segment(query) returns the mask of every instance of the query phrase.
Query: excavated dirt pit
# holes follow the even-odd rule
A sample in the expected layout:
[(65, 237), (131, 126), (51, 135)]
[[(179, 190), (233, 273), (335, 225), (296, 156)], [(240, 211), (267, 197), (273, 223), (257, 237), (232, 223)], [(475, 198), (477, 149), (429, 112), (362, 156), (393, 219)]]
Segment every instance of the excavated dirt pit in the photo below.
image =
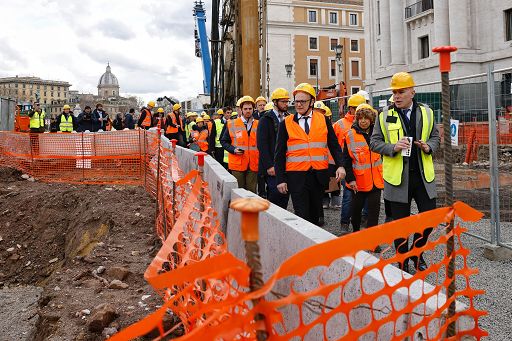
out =
[[(162, 301), (143, 278), (144, 271), (160, 248), (161, 244), (154, 232), (155, 201), (140, 187), (50, 184), (25, 180), (18, 171), (0, 167), (0, 295), (0, 310), (6, 317), (31, 308), (35, 312), (26, 318), (20, 315), (20, 319), (29, 319), (34, 326), (32, 333), (25, 330), (17, 330), (18, 324), (0, 321), (0, 340), (104, 340), (113, 331), (122, 329), (146, 316), (161, 305)], [(42, 287), (43, 291), (34, 307), (20, 309), (15, 295), (31, 295), (35, 287)], [(109, 307), (100, 307), (107, 302)]]

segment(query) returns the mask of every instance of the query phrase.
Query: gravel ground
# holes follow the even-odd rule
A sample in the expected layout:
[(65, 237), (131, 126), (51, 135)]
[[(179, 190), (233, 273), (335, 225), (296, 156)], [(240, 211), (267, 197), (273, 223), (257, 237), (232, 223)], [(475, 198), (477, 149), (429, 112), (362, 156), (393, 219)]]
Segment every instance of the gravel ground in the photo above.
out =
[[(485, 290), (486, 294), (475, 299), (475, 304), (478, 309), (488, 311), (488, 315), (480, 319), (481, 327), (489, 332), (490, 336), (486, 340), (510, 340), (512, 333), (512, 326), (509, 322), (512, 311), (512, 287), (510, 284), (510, 275), (512, 267), (512, 261), (492, 261), (483, 257), (484, 248), (485, 242), (476, 238), (466, 235), (462, 237), (463, 245), (471, 251), (468, 261), (468, 267), (479, 269), (479, 274), (471, 277), (471, 286), (476, 289)], [(340, 209), (326, 209), (324, 212), (326, 225), (323, 227), (328, 231), (334, 234), (338, 234), (340, 230), (339, 224), (340, 218)], [(488, 219), (484, 219), (477, 223), (466, 224), (462, 225), (471, 232), (490, 239), (490, 224)], [(507, 241), (512, 241), (512, 223), (506, 222), (500, 224), (503, 238), (501, 239)], [(384, 221), (383, 203), (381, 209), (380, 224)], [(414, 204), (413, 204), (412, 212), (418, 212)]]

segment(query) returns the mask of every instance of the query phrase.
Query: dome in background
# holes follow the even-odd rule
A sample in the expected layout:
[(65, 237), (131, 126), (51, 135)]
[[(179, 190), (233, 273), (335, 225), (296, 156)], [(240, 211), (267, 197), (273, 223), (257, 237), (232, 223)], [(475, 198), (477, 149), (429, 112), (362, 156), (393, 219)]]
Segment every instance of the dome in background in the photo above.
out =
[(106, 72), (101, 76), (99, 80), (98, 87), (107, 86), (114, 86), (119, 87), (119, 83), (117, 77), (111, 72), (111, 68), (108, 63), (106, 68)]

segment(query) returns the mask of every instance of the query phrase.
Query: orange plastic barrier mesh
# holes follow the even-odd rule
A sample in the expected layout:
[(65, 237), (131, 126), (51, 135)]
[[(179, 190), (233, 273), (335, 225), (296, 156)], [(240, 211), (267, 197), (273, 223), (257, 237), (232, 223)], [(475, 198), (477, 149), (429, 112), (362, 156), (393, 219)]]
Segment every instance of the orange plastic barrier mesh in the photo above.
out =
[[(170, 311), (178, 315), (184, 325), (194, 327), (179, 340), (255, 339), (255, 328), (268, 330), (270, 340), (355, 340), (359, 339), (400, 340), (406, 338), (432, 340), (443, 338), (450, 322), (455, 321), (457, 325), (456, 335), (449, 339), (459, 339), (469, 336), (479, 339), (488, 334), (479, 327), (478, 318), (487, 313), (474, 308), (474, 298), (484, 292), (471, 288), (469, 278), (478, 271), (467, 267), (468, 250), (461, 245), (460, 235), (466, 230), (457, 224), (449, 235), (445, 233), (447, 223), (453, 218), (465, 221), (476, 221), (483, 215), (459, 201), (451, 208), (441, 208), (335, 239), (303, 250), (283, 263), (259, 291), (251, 293), (247, 292), (248, 266), (226, 253), (148, 279), (155, 289), (173, 293), (170, 288), (181, 289), (169, 296), (166, 304), (152, 315), (116, 335), (114, 340), (124, 340), (141, 336), (154, 328), (161, 328), (161, 337), (170, 332), (163, 329), (162, 318)], [(425, 246), (403, 254), (396, 254), (392, 245), (394, 239), (424, 232), (430, 226), (434, 230)], [(450, 281), (446, 275), (449, 259), (446, 252), (446, 241), (454, 235), (457, 243), (453, 253), (458, 262), (455, 273), (457, 289), (453, 297), (446, 299), (446, 291)], [(429, 265), (428, 270), (411, 275), (400, 272), (394, 265), (407, 257), (418, 256), (422, 251)], [(210, 290), (217, 289), (208, 303), (194, 298), (205, 291), (199, 289), (205, 282)], [(464, 301), (466, 306), (458, 305), (456, 314), (451, 318), (447, 318), (448, 305), (456, 300)], [(156, 257), (161, 259), (169, 253), (170, 245), (175, 245), (170, 236), (163, 247), (167, 249)], [(374, 249), (378, 244), (384, 249), (381, 253), (373, 255), (361, 251)], [(264, 315), (266, 324), (253, 322), (257, 312)], [(264, 298), (254, 307), (251, 302), (254, 298)], [(147, 271), (159, 272), (154, 262)]]
[(10, 132), (0, 132), (0, 159), (4, 165), (16, 168), (42, 181), (91, 184), (110, 184), (115, 183), (140, 185), (145, 178), (146, 166), (145, 157), (151, 157), (149, 140), (157, 133), (143, 130), (128, 130), (96, 133), (52, 133), (34, 134)]

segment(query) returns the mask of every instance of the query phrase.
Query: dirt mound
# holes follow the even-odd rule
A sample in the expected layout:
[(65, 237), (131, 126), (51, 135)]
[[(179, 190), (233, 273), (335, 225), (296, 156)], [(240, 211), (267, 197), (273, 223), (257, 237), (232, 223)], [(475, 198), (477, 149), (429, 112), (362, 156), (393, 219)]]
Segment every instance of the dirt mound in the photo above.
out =
[(103, 340), (107, 336), (99, 331), (90, 331), (91, 320), (102, 303), (111, 303), (115, 308), (115, 321), (104, 326), (120, 329), (140, 319), (160, 305), (161, 301), (143, 279), (143, 273), (161, 245), (154, 232), (155, 203), (141, 187), (49, 184), (23, 179), (21, 173), (7, 168), (0, 168), (0, 288), (28, 285), (44, 286), (44, 291), (39, 310), (40, 320), (37, 340)]

